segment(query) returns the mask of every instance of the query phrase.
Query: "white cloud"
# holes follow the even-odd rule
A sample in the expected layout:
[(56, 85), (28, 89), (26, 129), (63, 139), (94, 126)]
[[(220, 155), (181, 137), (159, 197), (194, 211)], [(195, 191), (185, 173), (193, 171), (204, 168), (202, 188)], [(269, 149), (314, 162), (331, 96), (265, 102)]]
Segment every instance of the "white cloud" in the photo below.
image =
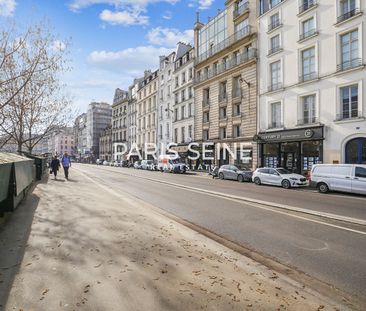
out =
[(66, 47), (65, 43), (59, 40), (55, 40), (52, 47), (54, 51), (64, 51)]
[(194, 36), (194, 31), (192, 30), (179, 31), (178, 29), (172, 28), (166, 28), (158, 27), (150, 30), (147, 35), (147, 38), (151, 44), (162, 46), (166, 46), (173, 47), (180, 41), (187, 43), (192, 43)]
[(141, 46), (134, 48), (130, 48), (123, 50), (114, 52), (108, 51), (94, 51), (89, 55), (88, 60), (90, 65), (96, 68), (115, 73), (117, 73), (122, 77), (139, 77), (143, 75), (144, 70), (149, 69), (154, 70), (158, 68), (159, 62), (159, 56), (169, 54), (174, 50), (169, 48), (149, 46)]
[(208, 9), (210, 8), (214, 1), (215, 0), (199, 0), (199, 9), (203, 10)]
[(126, 11), (121, 11), (113, 12), (109, 10), (103, 10), (100, 15), (100, 19), (113, 25), (127, 25), (125, 26), (134, 25), (144, 25), (148, 24), (149, 20), (148, 16), (141, 15), (140, 11), (134, 10), (130, 11), (124, 10)]
[(172, 18), (172, 12), (170, 11), (166, 11), (163, 15), (162, 17), (167, 20), (171, 20)]
[(0, 16), (12, 16), (14, 13), (16, 5), (16, 1), (14, 0), (0, 0)]

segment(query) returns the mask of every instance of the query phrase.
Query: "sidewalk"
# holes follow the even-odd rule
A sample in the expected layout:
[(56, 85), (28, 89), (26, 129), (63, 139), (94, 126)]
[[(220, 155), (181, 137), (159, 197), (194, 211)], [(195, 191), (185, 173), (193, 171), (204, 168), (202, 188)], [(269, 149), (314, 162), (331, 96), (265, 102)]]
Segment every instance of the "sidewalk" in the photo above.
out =
[(296, 310), (347, 310), (332, 305), (311, 291), (281, 275), (272, 272), (265, 267), (159, 214), (147, 204), (125, 195), (122, 188), (118, 193), (93, 181), (73, 168), (70, 181), (55, 181), (51, 179), (46, 183), (39, 184), (33, 193), (14, 215), (12, 219), (0, 233), (0, 301), (0, 310), (46, 311), (61, 310), (115, 311), (148, 310)]

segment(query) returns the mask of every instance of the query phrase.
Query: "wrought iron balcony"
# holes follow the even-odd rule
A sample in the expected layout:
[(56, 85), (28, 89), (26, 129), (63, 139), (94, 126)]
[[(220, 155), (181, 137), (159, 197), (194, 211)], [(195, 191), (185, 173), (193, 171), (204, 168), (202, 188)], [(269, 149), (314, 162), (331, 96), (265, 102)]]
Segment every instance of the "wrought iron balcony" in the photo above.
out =
[(342, 63), (337, 65), (337, 72), (348, 70), (354, 68), (361, 66), (362, 66), (362, 59), (360, 58), (356, 58), (354, 59), (349, 61), (343, 62)]
[(299, 81), (300, 83), (308, 81), (314, 80), (318, 78), (318, 76), (317, 72), (311, 72), (313, 73), (304, 74), (300, 76), (299, 77)]
[(340, 23), (360, 13), (361, 13), (360, 9), (356, 8), (354, 9), (349, 11), (339, 16), (338, 15), (337, 22), (338, 23)]
[(240, 5), (235, 8), (233, 14), (234, 18), (235, 18), (249, 11), (249, 1), (248, 1), (244, 2), (244, 3)]
[[(346, 120), (353, 119), (361, 118), (362, 116), (362, 112), (357, 109), (353, 109), (349, 110), (346, 110), (336, 116), (336, 121)], [(353, 102), (352, 104), (354, 104)]]
[(275, 19), (272, 23), (269, 24), (268, 28), (268, 32), (269, 32), (278, 27), (282, 25), (279, 18)]
[(300, 35), (299, 41), (305, 40), (305, 39), (315, 35), (317, 34), (317, 32), (315, 28), (311, 30), (304, 33)]
[(302, 4), (302, 5), (299, 6), (299, 14), (300, 14), (308, 10), (313, 7), (317, 4), (316, 0), (304, 0)]
[(282, 84), (280, 81), (279, 83), (273, 84), (269, 86), (268, 87), (268, 92), (276, 91), (277, 90), (282, 89)]

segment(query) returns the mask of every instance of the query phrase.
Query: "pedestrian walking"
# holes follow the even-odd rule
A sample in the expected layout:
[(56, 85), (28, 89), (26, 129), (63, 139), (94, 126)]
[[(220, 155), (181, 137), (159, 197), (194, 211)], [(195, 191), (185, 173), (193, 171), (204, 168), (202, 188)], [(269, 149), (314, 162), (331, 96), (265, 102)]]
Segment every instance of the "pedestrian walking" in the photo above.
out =
[(52, 160), (50, 165), (52, 173), (53, 173), (55, 181), (57, 178), (57, 174), (60, 167), (60, 162), (58, 158), (56, 157), (58, 156), (54, 156), (54, 158)]
[(66, 180), (68, 180), (69, 174), (69, 169), (71, 166), (71, 160), (67, 152), (66, 151), (62, 157), (61, 162), (61, 163), (63, 167)]

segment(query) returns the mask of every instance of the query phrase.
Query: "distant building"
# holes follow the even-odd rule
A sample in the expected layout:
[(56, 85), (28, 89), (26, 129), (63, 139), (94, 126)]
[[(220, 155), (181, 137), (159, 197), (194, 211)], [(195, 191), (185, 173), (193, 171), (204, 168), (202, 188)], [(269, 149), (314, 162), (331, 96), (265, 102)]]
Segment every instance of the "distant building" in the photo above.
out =
[(105, 103), (91, 102), (93, 103), (89, 104), (87, 115), (87, 148), (86, 152), (89, 152), (93, 160), (97, 158), (99, 154), (99, 139), (101, 134), (107, 127), (111, 126), (112, 120), (112, 108), (109, 104)]
[(70, 155), (73, 156), (75, 155), (75, 148), (74, 133), (74, 129), (70, 127), (65, 127), (67, 128), (61, 128), (51, 133), (48, 137), (48, 151), (54, 155), (60, 156), (66, 152)]
[(105, 160), (109, 162), (113, 160), (112, 155), (112, 127), (110, 126), (101, 132), (101, 134), (99, 140), (99, 159), (101, 160)]
[[(112, 108), (113, 112), (112, 113), (112, 143), (123, 143), (127, 144), (128, 136), (128, 92), (122, 90), (117, 88), (115, 92)], [(115, 157), (114, 152), (118, 150), (113, 150), (113, 160), (118, 160), (118, 161), (122, 160), (121, 155)]]
[(87, 113), (83, 113), (76, 118), (74, 125), (74, 129), (75, 149), (76, 154), (77, 152), (77, 157), (82, 159), (86, 157), (87, 145)]

